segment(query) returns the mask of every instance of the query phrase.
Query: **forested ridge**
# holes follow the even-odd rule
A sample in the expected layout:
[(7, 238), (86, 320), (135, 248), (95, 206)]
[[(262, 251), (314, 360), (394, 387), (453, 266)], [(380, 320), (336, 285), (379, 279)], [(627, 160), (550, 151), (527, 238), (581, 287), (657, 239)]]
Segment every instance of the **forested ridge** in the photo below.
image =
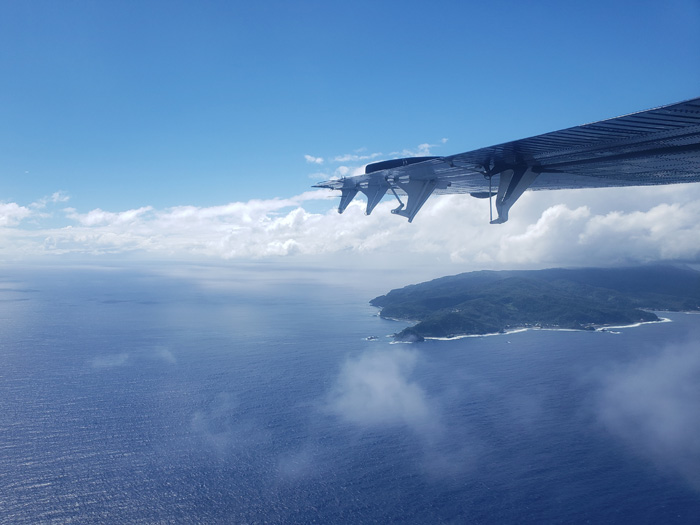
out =
[(370, 304), (381, 308), (381, 317), (386, 318), (417, 321), (417, 325), (407, 328), (395, 336), (401, 340), (419, 340), (425, 337), (444, 337), (493, 333), (523, 327), (582, 329), (659, 320), (652, 310), (686, 311), (700, 310), (700, 272), (685, 267), (665, 266), (644, 266), (627, 268), (552, 269), (529, 271), (481, 271), (465, 273), (393, 290), (387, 294), (370, 300)]

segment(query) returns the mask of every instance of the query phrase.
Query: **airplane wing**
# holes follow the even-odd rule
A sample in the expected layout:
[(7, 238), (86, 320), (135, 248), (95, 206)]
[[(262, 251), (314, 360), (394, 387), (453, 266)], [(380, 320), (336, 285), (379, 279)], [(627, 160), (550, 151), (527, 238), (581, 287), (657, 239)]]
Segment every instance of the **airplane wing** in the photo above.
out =
[[(363, 175), (325, 181), (314, 186), (342, 191), (338, 210), (341, 214), (359, 191), (367, 197), (367, 215), (390, 190), (400, 204), (391, 212), (406, 217), (410, 223), (432, 193), (466, 193), (479, 198), (494, 198), (498, 215), (491, 223), (507, 222), (510, 208), (524, 191), (670, 184), (700, 181), (700, 97), (683, 102), (454, 155), (439, 157), (415, 157), (383, 161), (367, 165)], [(400, 196), (408, 198), (406, 204)]]

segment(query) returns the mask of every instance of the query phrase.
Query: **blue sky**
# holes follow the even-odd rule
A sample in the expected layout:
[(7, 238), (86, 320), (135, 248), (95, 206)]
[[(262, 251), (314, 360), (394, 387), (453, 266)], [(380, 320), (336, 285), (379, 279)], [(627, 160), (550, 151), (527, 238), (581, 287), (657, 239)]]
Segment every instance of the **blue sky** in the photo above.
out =
[[(66, 227), (95, 210), (118, 214), (141, 209), (148, 213), (187, 206), (200, 210), (260, 200), (288, 199), (306, 192), (316, 180), (359, 167), (369, 161), (428, 150), (434, 154), (450, 154), (699, 96), (700, 92), (700, 3), (696, 0), (654, 1), (332, 2), (27, 1), (0, 1), (0, 202), (15, 215), (5, 220), (17, 242), (20, 228)], [(306, 201), (305, 211), (325, 211), (331, 203)]]

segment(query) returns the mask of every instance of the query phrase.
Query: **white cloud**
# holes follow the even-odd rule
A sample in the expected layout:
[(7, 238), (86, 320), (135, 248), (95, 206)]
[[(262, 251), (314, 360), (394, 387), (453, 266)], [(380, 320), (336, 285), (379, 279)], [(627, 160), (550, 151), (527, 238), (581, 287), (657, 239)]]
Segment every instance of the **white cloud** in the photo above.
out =
[(316, 157), (309, 155), (304, 155), (305, 159), (307, 163), (318, 164), (320, 164), (319, 165), (324, 163), (324, 159), (321, 157)]
[[(43, 197), (31, 203), (27, 206), (23, 206), (13, 202), (7, 203), (0, 202), (0, 228), (7, 227), (13, 227), (28, 220), (32, 222), (52, 217), (52, 213), (44, 211), (50, 204), (62, 203), (68, 201), (70, 197), (65, 192), (59, 191), (49, 196)], [(0, 231), (0, 239), (4, 235)], [(9, 233), (5, 231), (5, 236)], [(12, 232), (8, 235), (12, 236)]]
[[(367, 153), (365, 148), (358, 149), (353, 152), (334, 156), (331, 161), (337, 163), (343, 163), (336, 167), (332, 175), (316, 172), (307, 176), (314, 180), (321, 180), (350, 177), (364, 174), (366, 166), (372, 162), (376, 162), (383, 158), (391, 158), (425, 156), (429, 156), (432, 148), (444, 145), (449, 140), (446, 138), (442, 138), (439, 144), (431, 144), (427, 143), (419, 144), (415, 149), (407, 149), (391, 152), (388, 156), (380, 152)], [(305, 154), (306, 162), (311, 163), (322, 164), (324, 159)]]
[(357, 358), (346, 361), (328, 400), (327, 411), (352, 424), (363, 426), (405, 425), (419, 432), (435, 427), (438, 422), (434, 410), (423, 389), (408, 378), (416, 365), (417, 353), (398, 347), (394, 349), (366, 353)]
[(66, 202), (70, 199), (69, 195), (62, 191), (58, 191), (53, 193), (50, 198), (50, 201), (54, 203), (65, 202)]
[(693, 223), (700, 215), (700, 201), (686, 204), (660, 204), (645, 212), (637, 211), (628, 213), (612, 212), (604, 216), (594, 217), (587, 225), (580, 235), (580, 243), (590, 246), (596, 246), (600, 249), (609, 249), (617, 244), (624, 243), (633, 252), (646, 252), (649, 259), (696, 259), (700, 254), (700, 228), (694, 227)]
[(334, 162), (362, 162), (375, 159), (382, 156), (382, 153), (376, 152), (369, 154), (360, 154), (356, 153), (350, 154), (345, 154), (334, 157)]
[(7, 226), (12, 226), (31, 216), (32, 212), (29, 208), (13, 203), (0, 203), (0, 227)]
[(350, 177), (365, 174), (365, 165), (353, 167), (342, 165), (337, 167), (334, 173), (335, 178)]
[(36, 209), (44, 209), (49, 204), (54, 204), (67, 202), (70, 198), (69, 195), (62, 191), (57, 191), (50, 196), (42, 198), (35, 202), (30, 205), (31, 208)]
[(91, 211), (86, 214), (79, 214), (72, 208), (67, 208), (65, 211), (68, 217), (78, 222), (84, 226), (96, 226), (102, 224), (122, 224), (129, 223), (133, 224), (138, 218), (151, 211), (152, 207), (143, 207), (135, 210), (128, 210), (124, 212), (115, 213), (103, 211), (99, 208)]
[(409, 157), (430, 156), (432, 148), (438, 147), (445, 144), (449, 140), (444, 138), (440, 140), (440, 144), (436, 144), (424, 143), (420, 144), (414, 149), (404, 149), (400, 151), (395, 151), (390, 154), (391, 157)]
[[(346, 265), (369, 264), (368, 257), (402, 268), (418, 264), (442, 265), (444, 272), (483, 268), (600, 265), (661, 260), (700, 261), (700, 184), (662, 188), (628, 188), (621, 190), (584, 190), (526, 193), (512, 209), (510, 221), (503, 225), (488, 225), (488, 202), (461, 195), (433, 196), (411, 224), (389, 212), (396, 204), (390, 199), (380, 204), (370, 217), (364, 215), (365, 202), (359, 196), (341, 216), (334, 210), (338, 194), (327, 190), (313, 190), (285, 199), (258, 199), (209, 207), (183, 206), (161, 209), (150, 207), (115, 212), (98, 209), (82, 212), (70, 207), (63, 210), (63, 227), (41, 227), (43, 217), (34, 209), (14, 203), (0, 204), (0, 254), (5, 257), (37, 256), (48, 253), (63, 254), (135, 253), (159, 257), (185, 257), (250, 258), (291, 256), (332, 257)], [(31, 217), (32, 229), (22, 226)]]
[(368, 153), (364, 153), (364, 148), (349, 154), (336, 155), (333, 159), (334, 162), (349, 163), (354, 163), (361, 162), (365, 163), (374, 161), (382, 157), (395, 158), (404, 157), (429, 156), (432, 148), (438, 147), (448, 142), (448, 138), (442, 138), (439, 144), (422, 143), (415, 148), (409, 148), (392, 152), (387, 156), (380, 152)]

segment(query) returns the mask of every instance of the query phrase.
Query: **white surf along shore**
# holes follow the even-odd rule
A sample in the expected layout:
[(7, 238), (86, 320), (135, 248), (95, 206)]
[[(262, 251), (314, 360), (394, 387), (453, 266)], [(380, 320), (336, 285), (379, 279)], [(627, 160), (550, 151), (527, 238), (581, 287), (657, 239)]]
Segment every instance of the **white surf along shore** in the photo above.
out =
[[(648, 324), (655, 324), (669, 322), (673, 322), (670, 318), (660, 316), (666, 312), (660, 311), (653, 311), (660, 318), (656, 321), (651, 321), (641, 322), (625, 325), (605, 325), (595, 326), (593, 330), (582, 330), (566, 328), (546, 327), (519, 327), (499, 332), (483, 334), (464, 334), (447, 337), (437, 337), (425, 336), (424, 340), (450, 341), (462, 339), (508, 335), (534, 330), (539, 331), (558, 331), (599, 333), (620, 334), (615, 330), (633, 328)], [(390, 318), (381, 318), (386, 320), (398, 322), (411, 322), (406, 320)], [(672, 313), (700, 314), (700, 312), (674, 312)], [(411, 343), (407, 341), (395, 341), (390, 344), (405, 343)], [(394, 334), (390, 334), (385, 337), (392, 337)], [(377, 316), (380, 315), (378, 311)]]

